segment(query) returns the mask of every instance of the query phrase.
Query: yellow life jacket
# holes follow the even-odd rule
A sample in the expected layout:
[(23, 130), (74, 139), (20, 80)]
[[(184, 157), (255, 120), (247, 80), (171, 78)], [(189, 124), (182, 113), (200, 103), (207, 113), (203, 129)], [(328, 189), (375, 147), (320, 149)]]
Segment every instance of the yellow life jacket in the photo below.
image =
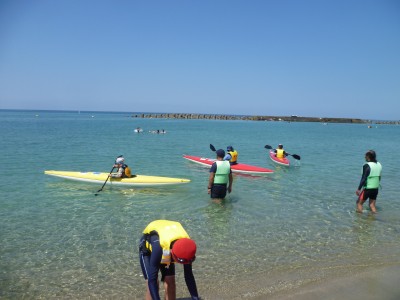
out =
[[(143, 232), (143, 233), (148, 235), (157, 234), (159, 237), (160, 246), (162, 247), (163, 251), (161, 262), (161, 264), (169, 265), (171, 262), (171, 253), (170, 251), (172, 242), (181, 238), (190, 238), (186, 231), (179, 222), (172, 221), (166, 220), (156, 220), (147, 225)], [(151, 252), (152, 250), (151, 245), (146, 240), (146, 246)]]
[(276, 149), (276, 157), (279, 158), (284, 158), (284, 149)]
[(125, 170), (124, 171), (124, 177), (129, 178), (132, 176), (131, 170), (130, 167), (126, 166)]
[(238, 158), (238, 153), (235, 149), (234, 151), (230, 151), (228, 152), (230, 155), (231, 156), (230, 163), (236, 163)]

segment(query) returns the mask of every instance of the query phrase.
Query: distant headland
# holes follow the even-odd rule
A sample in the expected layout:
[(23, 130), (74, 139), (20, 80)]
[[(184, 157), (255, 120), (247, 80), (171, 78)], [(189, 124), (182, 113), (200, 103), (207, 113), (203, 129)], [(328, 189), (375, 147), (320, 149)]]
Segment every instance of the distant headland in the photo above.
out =
[(399, 125), (400, 121), (377, 121), (354, 118), (341, 118), (319, 117), (306, 117), (294, 115), (288, 116), (260, 116), (238, 115), (214, 114), (204, 114), (182, 113), (138, 113), (130, 115), (133, 118), (155, 118), (178, 119), (198, 119), (221, 120), (237, 120), (260, 121), (272, 121), (295, 122), (308, 122), (331, 123), (343, 123), (366, 124), (394, 124)]

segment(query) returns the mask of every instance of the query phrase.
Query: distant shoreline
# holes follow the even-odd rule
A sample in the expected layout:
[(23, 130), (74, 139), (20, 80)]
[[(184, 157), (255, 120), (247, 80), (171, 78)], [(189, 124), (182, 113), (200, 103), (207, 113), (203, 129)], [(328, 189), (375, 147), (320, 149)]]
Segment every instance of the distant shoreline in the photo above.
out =
[(211, 114), (202, 114), (180, 113), (136, 113), (131, 116), (133, 118), (156, 118), (179, 119), (198, 119), (221, 120), (237, 120), (260, 121), (302, 122), (336, 123), (343, 123), (366, 124), (388, 124), (399, 125), (400, 121), (376, 121), (354, 118), (334, 118), (326, 117), (322, 118), (316, 117), (306, 117), (291, 115), (293, 116), (261, 116), (239, 115)]
[(164, 118), (169, 119), (196, 119), (219, 120), (236, 120), (259, 121), (305, 122), (334, 123), (372, 124), (379, 124), (400, 125), (400, 120), (396, 121), (392, 120), (372, 120), (356, 118), (346, 118), (324, 117), (307, 117), (294, 115), (288, 116), (253, 115), (216, 114), (183, 113), (166, 113), (144, 112), (134, 112), (112, 111), (97, 111), (75, 110), (51, 110), (42, 109), (38, 110), (34, 109), (0, 109), (0, 111), (21, 111), (44, 112), (55, 112), (78, 113), (100, 113), (102, 114), (107, 113), (126, 114), (133, 118), (156, 118), (160, 119)]

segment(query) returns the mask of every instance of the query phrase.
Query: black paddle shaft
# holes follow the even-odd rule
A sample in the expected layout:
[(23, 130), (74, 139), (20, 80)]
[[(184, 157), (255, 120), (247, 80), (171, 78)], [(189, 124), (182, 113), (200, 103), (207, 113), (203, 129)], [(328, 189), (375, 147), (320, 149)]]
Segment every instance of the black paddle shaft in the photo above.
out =
[[(102, 187), (100, 187), (102, 188), (98, 190), (96, 194), (95, 192), (95, 196), (97, 196), (99, 192), (101, 192), (106, 184), (110, 176), (108, 176), (107, 177), (107, 178)], [(110, 172), (109, 171), (109, 175), (111, 175), (111, 174), (113, 171), (115, 167), (113, 166)]]

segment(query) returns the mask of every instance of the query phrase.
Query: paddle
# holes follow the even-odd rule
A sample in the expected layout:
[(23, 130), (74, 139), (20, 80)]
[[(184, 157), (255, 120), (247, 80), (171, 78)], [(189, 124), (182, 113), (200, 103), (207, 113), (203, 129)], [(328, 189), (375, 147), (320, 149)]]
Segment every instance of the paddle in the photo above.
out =
[[(99, 192), (101, 192), (106, 184), (110, 176), (108, 176), (107, 177), (107, 178), (102, 187), (100, 187), (102, 188), (98, 190), (96, 194), (95, 192), (95, 196), (97, 196)], [(112, 175), (111, 174), (113, 171), (115, 167), (113, 165), (113, 167), (109, 173), (109, 175)]]
[[(299, 160), (302, 158), (300, 156), (296, 154), (293, 154), (287, 153), (285, 150), (285, 154), (288, 155), (292, 156), (294, 159)], [(265, 145), (264, 148), (269, 149), (274, 149), (269, 145)]]
[(210, 148), (214, 153), (216, 150), (216, 148), (211, 144), (210, 143)]

